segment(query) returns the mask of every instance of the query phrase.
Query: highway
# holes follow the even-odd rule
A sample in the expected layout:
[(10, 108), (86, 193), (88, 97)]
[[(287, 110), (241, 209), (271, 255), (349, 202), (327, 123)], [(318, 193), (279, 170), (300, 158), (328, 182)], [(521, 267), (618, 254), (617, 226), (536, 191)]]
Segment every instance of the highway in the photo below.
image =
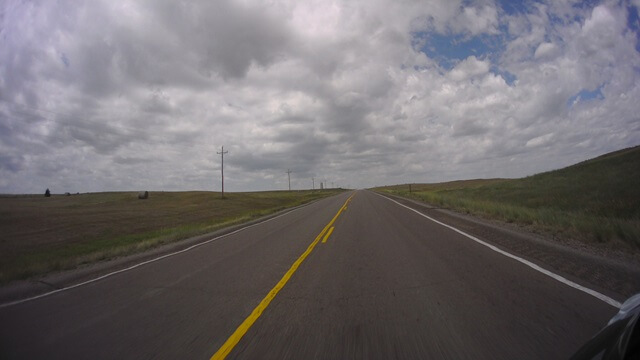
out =
[(601, 328), (618, 309), (604, 301), (572, 287), (371, 191), (354, 191), (327, 198), (189, 250), (87, 284), (41, 298), (0, 308), (0, 359), (204, 359), (217, 358), (240, 359), (566, 359)]

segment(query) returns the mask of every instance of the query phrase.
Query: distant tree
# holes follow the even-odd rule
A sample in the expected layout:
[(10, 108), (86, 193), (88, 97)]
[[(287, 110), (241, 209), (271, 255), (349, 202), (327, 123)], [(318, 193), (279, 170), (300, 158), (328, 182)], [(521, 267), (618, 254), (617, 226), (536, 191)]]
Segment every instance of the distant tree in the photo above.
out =
[(51, 191), (47, 188), (44, 195), (45, 197), (49, 197), (51, 196), (50, 192)]

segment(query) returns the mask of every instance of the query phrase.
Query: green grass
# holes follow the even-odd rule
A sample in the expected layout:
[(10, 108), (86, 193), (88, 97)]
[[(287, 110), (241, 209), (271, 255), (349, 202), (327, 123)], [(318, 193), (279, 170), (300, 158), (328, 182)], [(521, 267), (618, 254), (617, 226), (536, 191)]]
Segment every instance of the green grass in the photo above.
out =
[(412, 185), (411, 194), (407, 185), (384, 187), (379, 190), (403, 196), (412, 197), (439, 206), (512, 223), (530, 226), (558, 236), (570, 237), (588, 242), (608, 243), (621, 242), (636, 252), (640, 247), (640, 147), (634, 147), (601, 156), (566, 168), (519, 179), (498, 179), (461, 181), (445, 183)]
[(80, 265), (144, 251), (168, 243), (211, 232), (229, 226), (246, 222), (253, 219), (337, 193), (342, 190), (325, 190), (321, 191), (285, 191), (238, 193), (226, 193), (222, 200), (219, 193), (207, 192), (152, 192), (147, 200), (137, 200), (137, 193), (130, 192), (96, 193), (66, 196), (55, 195), (49, 198), (42, 196), (0, 196), (0, 284), (54, 271), (74, 268)]

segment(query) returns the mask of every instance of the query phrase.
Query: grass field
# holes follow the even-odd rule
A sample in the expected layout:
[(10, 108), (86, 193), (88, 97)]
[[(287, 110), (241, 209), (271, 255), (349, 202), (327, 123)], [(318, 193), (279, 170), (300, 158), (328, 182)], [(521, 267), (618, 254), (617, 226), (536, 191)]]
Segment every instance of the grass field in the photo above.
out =
[(418, 199), (434, 205), (495, 219), (530, 226), (560, 236), (596, 243), (623, 242), (632, 251), (640, 251), (640, 146), (607, 154), (566, 168), (519, 179), (496, 179), (459, 181), (435, 184), (413, 184), (409, 194), (409, 185), (383, 187), (378, 190)]
[(135, 192), (93, 193), (68, 196), (56, 195), (49, 198), (42, 196), (0, 196), (0, 283), (58, 270), (74, 268), (79, 265), (142, 251), (163, 244), (210, 232), (337, 193), (342, 190), (286, 191), (239, 193), (226, 193), (222, 200), (219, 193), (207, 192), (152, 192), (147, 200), (139, 200)]

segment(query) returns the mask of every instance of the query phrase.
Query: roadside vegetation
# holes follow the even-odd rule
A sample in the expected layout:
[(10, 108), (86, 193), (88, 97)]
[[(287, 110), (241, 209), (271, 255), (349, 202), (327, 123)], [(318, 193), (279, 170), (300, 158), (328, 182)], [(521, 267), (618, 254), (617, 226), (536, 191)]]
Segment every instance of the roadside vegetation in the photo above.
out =
[(640, 251), (640, 146), (611, 153), (565, 168), (519, 179), (490, 179), (458, 181), (434, 184), (411, 184), (411, 193), (408, 185), (389, 186), (376, 189), (392, 194), (417, 199), (436, 206), (526, 226), (557, 236), (598, 243), (624, 243), (630, 251)]
[(220, 199), (220, 193), (208, 192), (151, 192), (148, 199), (139, 200), (136, 192), (92, 193), (67, 196), (57, 195), (46, 197), (39, 195), (0, 196), (0, 284), (58, 270), (71, 269), (80, 265), (144, 251), (168, 243), (207, 233), (244, 222), (318, 199), (336, 194), (343, 190), (255, 192), (249, 193), (225, 193), (225, 199)]

